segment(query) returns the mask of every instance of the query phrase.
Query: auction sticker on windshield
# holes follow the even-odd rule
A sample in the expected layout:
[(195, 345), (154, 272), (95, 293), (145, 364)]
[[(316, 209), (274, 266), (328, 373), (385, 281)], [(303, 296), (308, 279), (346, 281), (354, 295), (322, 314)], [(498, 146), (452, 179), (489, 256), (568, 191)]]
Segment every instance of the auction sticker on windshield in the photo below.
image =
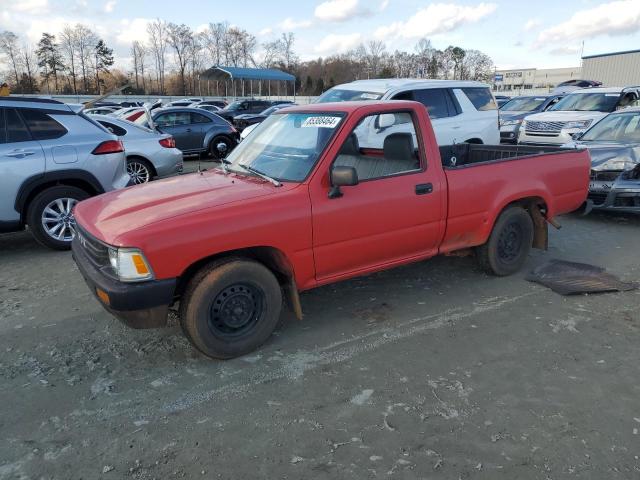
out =
[(314, 117), (309, 117), (302, 123), (301, 127), (308, 127), (335, 128), (341, 120), (341, 117), (327, 116), (312, 116)]

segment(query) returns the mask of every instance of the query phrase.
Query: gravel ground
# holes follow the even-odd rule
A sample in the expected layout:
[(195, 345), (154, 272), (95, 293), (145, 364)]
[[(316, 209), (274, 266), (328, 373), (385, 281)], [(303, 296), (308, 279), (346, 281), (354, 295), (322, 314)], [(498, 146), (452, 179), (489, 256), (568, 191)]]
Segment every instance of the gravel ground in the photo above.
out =
[[(534, 479), (631, 479), (640, 477), (640, 349), (640, 292), (564, 297), (524, 280), (525, 272), (509, 278), (491, 278), (477, 271), (472, 258), (440, 258), (314, 290), (301, 296), (306, 319), (299, 321), (286, 313), (277, 332), (263, 348), (247, 357), (224, 362), (208, 360), (192, 349), (175, 324), (167, 329), (139, 331), (128, 329), (104, 311), (89, 293), (68, 252), (53, 252), (39, 247), (27, 232), (0, 236), (0, 479), (20, 479), (323, 478)], [(640, 279), (640, 217), (596, 214), (586, 217), (562, 217), (563, 230), (552, 232), (550, 251), (531, 253), (526, 271), (553, 257), (601, 265), (626, 280)]]

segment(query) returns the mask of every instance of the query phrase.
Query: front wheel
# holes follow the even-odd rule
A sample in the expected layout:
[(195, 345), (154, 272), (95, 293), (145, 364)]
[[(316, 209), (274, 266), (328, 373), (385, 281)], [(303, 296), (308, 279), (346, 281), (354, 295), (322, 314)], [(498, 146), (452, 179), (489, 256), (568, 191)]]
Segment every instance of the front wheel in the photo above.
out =
[(272, 333), (279, 321), (282, 305), (282, 293), (278, 282), (272, 273), (261, 264), (253, 261), (240, 259), (231, 259), (222, 263), (213, 263), (199, 271), (189, 283), (180, 303), (180, 321), (184, 332), (195, 347), (204, 354), (210, 357), (220, 359), (229, 359), (249, 353), (264, 343)]
[(482, 269), (491, 274), (499, 276), (506, 276), (517, 272), (523, 265), (532, 246), (534, 234), (533, 222), (528, 212), (520, 206), (512, 206), (502, 212), (496, 222), (489, 238), (485, 244), (478, 247), (476, 252), (478, 261)]
[(27, 217), (27, 223), (37, 241), (43, 245), (53, 249), (62, 250), (68, 250), (76, 233), (76, 223), (73, 214), (73, 209), (78, 202), (90, 197), (87, 192), (78, 188), (69, 186), (55, 186), (42, 191), (34, 198), (29, 207)]

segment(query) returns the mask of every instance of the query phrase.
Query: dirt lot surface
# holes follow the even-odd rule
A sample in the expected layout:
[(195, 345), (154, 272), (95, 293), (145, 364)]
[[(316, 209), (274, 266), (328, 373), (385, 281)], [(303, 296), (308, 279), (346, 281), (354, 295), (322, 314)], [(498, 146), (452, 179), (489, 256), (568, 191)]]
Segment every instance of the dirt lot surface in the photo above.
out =
[[(251, 356), (225, 362), (208, 360), (193, 350), (175, 323), (168, 329), (140, 331), (128, 329), (103, 310), (87, 289), (68, 252), (53, 252), (38, 246), (27, 232), (0, 237), (0, 479), (138, 479), (205, 478), (242, 479), (390, 478), (459, 479), (640, 479), (640, 292), (564, 297), (524, 280), (524, 272), (509, 278), (492, 278), (477, 271), (473, 258), (440, 258), (311, 291), (301, 297), (306, 317), (301, 323), (287, 313), (272, 340)], [(552, 233), (550, 251), (532, 253), (526, 271), (553, 257), (602, 265), (625, 280), (640, 280), (640, 217), (597, 215), (562, 217), (563, 229)]]

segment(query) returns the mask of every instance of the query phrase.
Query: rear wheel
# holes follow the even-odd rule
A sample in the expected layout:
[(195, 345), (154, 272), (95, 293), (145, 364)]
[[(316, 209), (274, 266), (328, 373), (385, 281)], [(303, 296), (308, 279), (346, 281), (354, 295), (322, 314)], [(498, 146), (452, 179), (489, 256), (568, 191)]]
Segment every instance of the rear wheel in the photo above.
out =
[(133, 184), (139, 184), (146, 183), (152, 180), (154, 173), (153, 167), (147, 160), (136, 157), (127, 158), (127, 172), (131, 178)]
[(236, 144), (233, 140), (228, 137), (224, 136), (219, 136), (214, 138), (211, 142), (209, 146), (209, 152), (211, 157), (215, 159), (224, 159), (232, 151)]
[(489, 238), (485, 244), (478, 247), (476, 252), (480, 266), (488, 273), (499, 276), (511, 275), (519, 270), (523, 265), (531, 248), (534, 234), (533, 222), (528, 212), (520, 206), (512, 206), (503, 211), (496, 222)]
[(47, 247), (59, 250), (69, 249), (76, 232), (76, 225), (72, 210), (78, 202), (90, 197), (87, 192), (76, 187), (66, 186), (55, 186), (40, 192), (32, 201), (28, 209), (27, 220), (29, 228), (38, 242)]
[(199, 271), (189, 283), (180, 303), (180, 319), (183, 330), (194, 346), (207, 356), (220, 359), (234, 358), (251, 352), (264, 343), (272, 333), (278, 323), (282, 306), (282, 295), (280, 286), (272, 273), (261, 264), (249, 260), (231, 259), (221, 263), (215, 262)]

